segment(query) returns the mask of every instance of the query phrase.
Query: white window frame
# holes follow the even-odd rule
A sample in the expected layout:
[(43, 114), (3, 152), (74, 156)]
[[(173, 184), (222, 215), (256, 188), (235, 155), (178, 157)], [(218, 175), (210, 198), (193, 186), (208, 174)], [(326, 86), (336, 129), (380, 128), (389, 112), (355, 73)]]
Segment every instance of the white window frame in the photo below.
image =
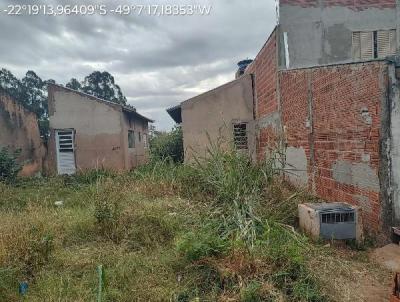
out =
[(357, 60), (370, 60), (380, 58), (384, 58), (391, 55), (395, 55), (397, 46), (396, 43), (396, 29), (391, 29), (387, 30), (365, 31), (356, 31), (352, 33), (352, 59)]

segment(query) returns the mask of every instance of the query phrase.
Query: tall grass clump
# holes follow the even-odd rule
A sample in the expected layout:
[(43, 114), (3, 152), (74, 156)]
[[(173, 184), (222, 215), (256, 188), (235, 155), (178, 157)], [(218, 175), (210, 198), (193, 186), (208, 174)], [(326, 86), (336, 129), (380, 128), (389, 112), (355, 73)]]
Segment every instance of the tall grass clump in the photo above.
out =
[(199, 182), (200, 190), (206, 194), (213, 196), (215, 211), (224, 223), (226, 232), (241, 240), (245, 241), (248, 246), (252, 247), (256, 239), (257, 235), (262, 229), (262, 222), (255, 211), (256, 207), (264, 197), (265, 188), (269, 186), (276, 175), (281, 172), (281, 166), (276, 164), (275, 153), (271, 153), (271, 156), (261, 163), (254, 163), (252, 159), (248, 154), (240, 152), (232, 148), (227, 150), (222, 148), (216, 144), (210, 144), (206, 158), (196, 158), (196, 163), (194, 169), (199, 178)]

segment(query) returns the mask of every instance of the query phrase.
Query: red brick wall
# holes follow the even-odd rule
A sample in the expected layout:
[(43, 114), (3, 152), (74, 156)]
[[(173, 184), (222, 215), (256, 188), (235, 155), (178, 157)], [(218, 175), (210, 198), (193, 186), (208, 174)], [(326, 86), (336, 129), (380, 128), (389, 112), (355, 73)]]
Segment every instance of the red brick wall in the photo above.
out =
[(278, 106), (276, 94), (277, 76), (277, 67), (276, 44), (276, 31), (274, 30), (252, 63), (246, 70), (247, 74), (252, 73), (255, 78), (256, 102), (257, 100), (256, 109), (257, 107), (256, 117), (259, 118), (267, 115), (278, 110)]
[[(379, 182), (374, 185), (349, 181), (334, 175), (335, 166), (338, 162), (345, 163), (347, 169), (352, 169), (357, 165), (368, 172), (378, 176), (380, 161), (381, 102), (387, 88), (387, 80), (385, 76), (386, 64), (382, 62), (375, 63), (351, 64), (280, 72), (280, 102), (286, 141), (289, 147), (303, 148), (306, 152), (308, 172), (308, 184), (317, 196), (329, 201), (342, 201), (361, 206), (363, 210), (364, 226), (372, 232), (378, 231), (380, 224), (380, 203)], [(350, 177), (350, 172), (345, 171), (343, 175)], [(308, 126), (307, 120), (311, 121)]]
[[(255, 83), (256, 119), (261, 119), (270, 115), (278, 111), (277, 90), (277, 61), (276, 30), (274, 30), (250, 66), (247, 68), (245, 73), (254, 75)], [(258, 128), (257, 141), (257, 152), (258, 158), (262, 158), (264, 156), (266, 148), (275, 146), (276, 138), (276, 129), (272, 126)]]
[[(245, 71), (254, 75), (257, 131), (257, 158), (263, 159), (267, 150), (276, 148), (282, 138), (291, 149), (301, 149), (307, 169), (305, 182), (313, 193), (325, 200), (332, 201), (342, 201), (361, 206), (366, 228), (373, 232), (379, 231), (381, 215), (379, 173), (380, 160), (381, 103), (387, 88), (387, 80), (384, 75), (387, 65), (383, 62), (358, 63), (282, 71), (278, 72), (276, 30), (269, 38), (251, 65)], [(371, 183), (363, 183), (363, 168), (367, 171), (372, 179)], [(304, 0), (305, 4), (313, 1)]]
[[(308, 161), (307, 170), (309, 177), (312, 175), (312, 171), (310, 163), (310, 149), (311, 133), (310, 129), (306, 127), (306, 122), (309, 116), (308, 101), (310, 95), (308, 91), (309, 82), (309, 74), (304, 70), (293, 71), (280, 73), (280, 91), (281, 113), (282, 122), (285, 135), (285, 141), (287, 146), (298, 148), (302, 148), (305, 152)], [(309, 181), (309, 189), (312, 190), (312, 183)]]

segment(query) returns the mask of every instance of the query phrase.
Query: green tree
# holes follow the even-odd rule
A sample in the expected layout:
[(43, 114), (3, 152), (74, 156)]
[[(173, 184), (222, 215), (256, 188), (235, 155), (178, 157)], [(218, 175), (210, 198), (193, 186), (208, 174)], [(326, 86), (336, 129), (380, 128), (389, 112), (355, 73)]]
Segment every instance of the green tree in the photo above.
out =
[(46, 82), (41, 79), (34, 71), (28, 71), (25, 76), (21, 81), (24, 88), (24, 92), (22, 101), (29, 110), (37, 114), (39, 119), (46, 119), (48, 115), (47, 92), (47, 86)]
[(114, 77), (109, 73), (105, 71), (103, 72), (97, 71), (93, 71), (90, 75), (86, 76), (81, 84), (81, 88), (80, 90), (88, 94), (113, 102), (120, 104), (126, 104), (127, 100), (123, 94), (119, 86), (115, 82)]
[(183, 138), (181, 126), (175, 126), (170, 132), (166, 133), (156, 133), (151, 137), (150, 142), (150, 152), (153, 159), (158, 160), (163, 160), (170, 159), (175, 162), (179, 163), (183, 162), (184, 158)]
[(12, 98), (19, 100), (22, 104), (22, 100), (25, 92), (24, 88), (20, 80), (15, 77), (11, 72), (3, 68), (3, 69), (0, 70), (0, 88), (1, 88), (9, 94)]
[(81, 86), (80, 82), (75, 78), (71, 78), (71, 79), (66, 85), (66, 87), (71, 89), (80, 91), (82, 87)]

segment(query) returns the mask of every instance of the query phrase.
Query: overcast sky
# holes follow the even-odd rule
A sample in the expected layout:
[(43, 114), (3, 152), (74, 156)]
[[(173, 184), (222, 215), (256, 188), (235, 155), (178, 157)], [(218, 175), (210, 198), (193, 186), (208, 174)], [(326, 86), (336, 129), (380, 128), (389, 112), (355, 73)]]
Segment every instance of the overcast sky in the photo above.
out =
[(165, 109), (193, 96), (218, 86), (233, 79), (237, 62), (242, 59), (255, 57), (269, 35), (276, 23), (274, 0), (186, 0), (156, 1), (140, 0), (68, 1), (64, 0), (42, 1), (23, 0), (17, 1), (0, 0), (0, 10), (7, 9), (7, 4), (13, 3), (40, 4), (105, 4), (109, 10), (120, 4), (140, 5), (145, 4), (194, 4), (211, 5), (210, 15), (174, 16), (151, 16), (146, 13), (138, 14), (138, 9), (130, 15), (119, 15), (115, 14), (84, 16), (45, 16), (41, 14), (34, 16), (10, 16), (0, 11), (0, 67), (9, 69), (18, 77), (22, 77), (27, 70), (33, 70), (43, 79), (51, 78), (64, 85), (72, 76), (80, 80), (94, 70), (107, 71), (111, 73), (131, 104), (140, 112), (156, 120), (157, 129), (169, 130), (173, 125), (173, 120), (166, 114)]

